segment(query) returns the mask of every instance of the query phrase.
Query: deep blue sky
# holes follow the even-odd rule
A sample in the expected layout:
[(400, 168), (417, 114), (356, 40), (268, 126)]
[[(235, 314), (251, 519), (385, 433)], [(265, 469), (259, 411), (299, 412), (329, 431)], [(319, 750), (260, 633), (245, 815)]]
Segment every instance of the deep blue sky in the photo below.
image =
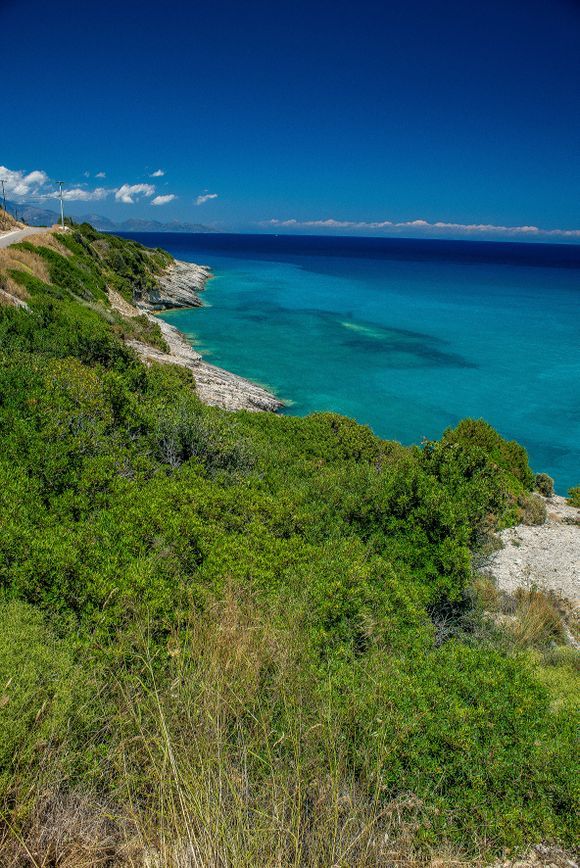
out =
[[(145, 216), (165, 220), (179, 218), (234, 229), (273, 229), (268, 220), (308, 222), (324, 219), (364, 223), (416, 220), (580, 229), (580, 3), (575, 0), (357, 0), (204, 0), (123, 0), (86, 3), (79, 0), (0, 0), (1, 64), (4, 92), (0, 164), (13, 171), (41, 170), (75, 188), (116, 190), (124, 184), (156, 184), (155, 194), (130, 194), (134, 205), (116, 201), (114, 191), (101, 201), (68, 203), (70, 213), (101, 213), (119, 219)], [(179, 197), (157, 208), (151, 204), (157, 194)], [(207, 192), (219, 195), (197, 206), (194, 199)], [(152, 179), (147, 176), (160, 167), (166, 175)]]

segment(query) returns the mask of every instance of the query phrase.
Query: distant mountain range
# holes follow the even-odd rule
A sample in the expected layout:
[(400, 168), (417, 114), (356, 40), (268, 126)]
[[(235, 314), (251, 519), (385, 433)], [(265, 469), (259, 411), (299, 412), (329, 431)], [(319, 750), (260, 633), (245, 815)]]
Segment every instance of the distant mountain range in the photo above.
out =
[[(138, 219), (131, 219), (121, 222), (115, 222), (104, 216), (95, 214), (87, 214), (73, 217), (76, 223), (89, 222), (96, 230), (115, 232), (153, 232), (162, 233), (166, 232), (187, 233), (208, 233), (216, 231), (202, 224), (178, 221), (162, 222), (156, 220)], [(6, 204), (8, 212), (14, 215), (17, 210), (18, 218), (31, 226), (50, 226), (59, 221), (60, 217), (59, 212), (27, 204), (19, 204), (7, 201)]]

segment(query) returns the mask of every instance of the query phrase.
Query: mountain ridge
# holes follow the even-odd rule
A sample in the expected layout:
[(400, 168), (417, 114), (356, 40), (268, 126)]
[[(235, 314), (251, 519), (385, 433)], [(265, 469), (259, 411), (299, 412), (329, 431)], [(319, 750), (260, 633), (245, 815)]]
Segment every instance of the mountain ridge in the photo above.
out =
[[(118, 222), (104, 216), (96, 214), (85, 214), (74, 218), (77, 223), (88, 222), (98, 231), (113, 232), (157, 232), (161, 233), (170, 232), (184, 233), (193, 232), (211, 233), (217, 231), (200, 223), (192, 223), (176, 220), (165, 222), (140, 218), (132, 218)], [(52, 225), (60, 221), (60, 214), (56, 211), (29, 204), (19, 204), (7, 201), (7, 209), (14, 214), (16, 210), (19, 219), (32, 226)]]

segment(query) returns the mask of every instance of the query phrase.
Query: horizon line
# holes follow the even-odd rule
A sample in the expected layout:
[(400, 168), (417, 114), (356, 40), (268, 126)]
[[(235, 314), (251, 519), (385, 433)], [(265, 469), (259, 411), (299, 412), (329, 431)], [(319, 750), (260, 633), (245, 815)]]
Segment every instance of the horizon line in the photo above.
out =
[[(128, 234), (204, 235), (242, 235), (262, 237), (327, 238), (361, 240), (377, 240), (442, 243), (490, 244), (533, 245), (573, 247), (580, 247), (580, 239), (560, 240), (543, 239), (539, 237), (531, 238), (461, 238), (448, 236), (434, 237), (416, 235), (412, 236), (393, 234), (369, 235), (340, 233), (290, 232), (254, 231), (226, 229), (222, 230), (208, 229), (207, 231), (189, 232), (159, 232), (155, 230), (145, 230)], [(110, 234), (116, 234), (114, 229), (97, 230)], [(142, 222), (151, 222), (144, 218)], [(189, 222), (185, 220), (175, 222)]]

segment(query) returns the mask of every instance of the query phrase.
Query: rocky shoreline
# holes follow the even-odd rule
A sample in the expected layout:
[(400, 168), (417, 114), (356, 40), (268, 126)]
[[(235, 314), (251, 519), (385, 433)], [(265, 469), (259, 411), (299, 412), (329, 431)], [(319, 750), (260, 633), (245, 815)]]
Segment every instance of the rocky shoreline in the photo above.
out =
[(157, 312), (169, 309), (199, 307), (203, 304), (199, 296), (212, 273), (208, 267), (182, 261), (175, 260), (162, 276), (156, 288), (134, 299), (135, 304), (131, 305), (113, 290), (109, 290), (109, 296), (112, 306), (126, 317), (145, 315), (157, 323), (169, 348), (168, 354), (141, 342), (132, 340), (127, 342), (148, 365), (153, 361), (163, 364), (174, 364), (187, 368), (194, 376), (198, 396), (205, 404), (232, 411), (243, 409), (256, 412), (275, 412), (283, 406), (283, 402), (259, 385), (204, 361), (201, 355), (193, 349), (182, 333), (175, 327), (153, 315)]
[(203, 292), (207, 281), (212, 275), (209, 267), (183, 261), (175, 260), (160, 278), (156, 288), (147, 291), (146, 295), (134, 299), (138, 307), (147, 311), (158, 311), (170, 309), (198, 307), (203, 305), (198, 293)]

